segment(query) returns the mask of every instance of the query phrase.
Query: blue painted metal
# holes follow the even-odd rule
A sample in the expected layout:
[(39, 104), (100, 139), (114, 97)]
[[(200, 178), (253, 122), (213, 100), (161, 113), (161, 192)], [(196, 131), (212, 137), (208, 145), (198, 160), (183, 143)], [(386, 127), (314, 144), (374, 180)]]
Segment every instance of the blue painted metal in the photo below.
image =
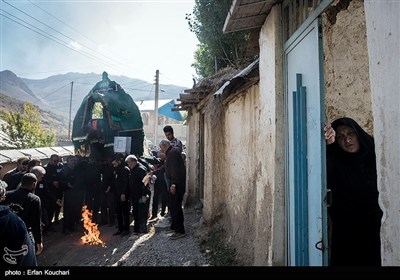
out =
[(293, 107), (294, 141), (294, 185), (295, 221), (295, 237), (296, 241), (295, 248), (296, 265), (301, 266), (309, 266), (309, 253), (308, 249), (309, 245), (308, 238), (308, 189), (307, 166), (307, 118), (306, 95), (306, 87), (302, 86), (302, 75), (298, 73), (296, 75), (296, 85), (297, 91), (293, 91)]
[(172, 111), (173, 107), (174, 109), (175, 100), (172, 99), (171, 101), (165, 104), (158, 109), (159, 114), (161, 114), (178, 121), (184, 121), (185, 119), (183, 115), (182, 115), (180, 111)]

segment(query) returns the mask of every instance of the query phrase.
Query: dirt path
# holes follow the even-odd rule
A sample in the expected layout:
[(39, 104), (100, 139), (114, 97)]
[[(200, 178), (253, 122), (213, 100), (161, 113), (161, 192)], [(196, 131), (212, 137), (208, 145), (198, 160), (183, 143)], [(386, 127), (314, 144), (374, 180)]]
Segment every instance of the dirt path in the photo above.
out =
[(184, 209), (185, 217), (185, 225), (187, 233), (187, 237), (177, 240), (170, 240), (168, 235), (162, 230), (169, 225), (167, 220), (163, 218), (152, 224), (149, 224), (149, 233), (141, 236), (131, 234), (124, 237), (111, 235), (116, 231), (116, 227), (110, 227), (106, 225), (99, 228), (101, 232), (100, 239), (105, 243), (105, 247), (98, 245), (84, 245), (80, 238), (83, 234), (83, 229), (70, 234), (66, 235), (61, 232), (62, 224), (56, 225), (56, 232), (51, 232), (46, 236), (44, 236), (44, 251), (38, 258), (38, 262), (39, 266), (199, 266), (208, 265), (207, 260), (201, 252), (199, 244), (200, 240), (196, 233), (201, 216), (201, 209), (188, 208)]

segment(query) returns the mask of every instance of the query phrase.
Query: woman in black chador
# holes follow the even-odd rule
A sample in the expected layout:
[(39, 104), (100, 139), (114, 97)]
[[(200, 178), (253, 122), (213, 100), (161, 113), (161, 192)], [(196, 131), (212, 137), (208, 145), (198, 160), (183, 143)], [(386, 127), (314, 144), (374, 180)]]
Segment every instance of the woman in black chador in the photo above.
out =
[(330, 262), (332, 266), (381, 266), (380, 241), (380, 232), (382, 213), (378, 203), (376, 160), (373, 137), (368, 134), (351, 118), (341, 118), (334, 121), (331, 126), (325, 126), (325, 138), (327, 142), (327, 187), (332, 193), (331, 205), (328, 209), (332, 223), (331, 254)]

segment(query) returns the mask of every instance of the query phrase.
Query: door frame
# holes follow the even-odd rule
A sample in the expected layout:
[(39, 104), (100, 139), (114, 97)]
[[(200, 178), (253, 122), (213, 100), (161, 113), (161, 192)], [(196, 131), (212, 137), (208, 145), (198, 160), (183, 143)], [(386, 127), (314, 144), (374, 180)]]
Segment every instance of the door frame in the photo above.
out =
[[(302, 30), (298, 29), (289, 39), (284, 45), (284, 82), (285, 104), (285, 121), (286, 125), (285, 134), (285, 139), (286, 143), (285, 147), (286, 155), (285, 160), (286, 196), (286, 217), (287, 261), (288, 265), (315, 265), (315, 262), (325, 267), (328, 263), (328, 259), (327, 210), (322, 198), (316, 208), (320, 212), (321, 222), (310, 219), (310, 215), (315, 215), (315, 210), (313, 205), (314, 201), (307, 196), (310, 181), (315, 183), (315, 174), (308, 180), (309, 171), (306, 157), (294, 159), (290, 154), (290, 141), (296, 143), (294, 138), (299, 135), (302, 140), (307, 142), (293, 146), (295, 153), (297, 150), (299, 155), (307, 151), (308, 141), (304, 134), (309, 131), (304, 125), (300, 127), (300, 131), (294, 126), (291, 128), (289, 124), (292, 116), (289, 112), (289, 98), (293, 98), (288, 86), (288, 55), (312, 30), (317, 30), (318, 39), (316, 41), (318, 51), (319, 91), (319, 99), (321, 128), (325, 122), (325, 109), (323, 63), (322, 28), (321, 19), (317, 17), (306, 26), (305, 23), (301, 25)], [(319, 162), (314, 160), (311, 164), (319, 166), (321, 173), (320, 187), (310, 185), (313, 189), (318, 188), (321, 192), (319, 197), (324, 198), (326, 193), (326, 150), (325, 141), (323, 137), (323, 129), (321, 129), (320, 140), (321, 142), (321, 158)], [(297, 112), (300, 118), (304, 118), (304, 114), (307, 114), (304, 95), (304, 100), (296, 101), (305, 108), (293, 108), (293, 112)], [(297, 73), (297, 92), (305, 95), (307, 91), (306, 87), (302, 87), (301, 75)], [(309, 257), (309, 252), (315, 250), (314, 246), (322, 251), (320, 260), (315, 261), (315, 254)], [(321, 241), (316, 243), (308, 241), (313, 237), (315, 241), (315, 236), (321, 236)], [(301, 186), (301, 190), (294, 190), (296, 185)], [(293, 135), (291, 134), (290, 129), (293, 129)]]

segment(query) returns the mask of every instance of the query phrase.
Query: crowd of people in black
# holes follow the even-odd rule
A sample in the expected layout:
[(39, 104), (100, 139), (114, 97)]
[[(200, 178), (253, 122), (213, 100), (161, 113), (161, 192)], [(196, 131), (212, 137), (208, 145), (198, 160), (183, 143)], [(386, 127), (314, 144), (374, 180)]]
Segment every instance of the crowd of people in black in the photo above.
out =
[[(183, 224), (182, 198), (185, 192), (186, 170), (182, 142), (174, 137), (172, 126), (165, 126), (164, 131), (167, 139), (161, 141), (159, 147), (151, 151), (151, 156), (128, 155), (117, 153), (100, 161), (94, 157), (68, 156), (63, 163), (61, 156), (55, 154), (51, 155), (49, 162), (42, 167), (40, 160), (22, 157), (17, 160), (17, 166), (5, 174), (1, 182), (3, 186), (1, 203), (3, 208), (15, 205), (20, 208), (15, 212), (25, 225), (36, 255), (40, 254), (43, 249), (43, 237), (50, 231), (55, 231), (55, 224), (62, 223), (62, 233), (67, 234), (82, 229), (81, 212), (84, 205), (92, 212), (93, 221), (102, 226), (114, 226), (118, 229), (113, 235), (125, 236), (130, 234), (131, 217), (133, 217), (133, 234), (141, 235), (148, 232), (148, 220), (156, 220), (158, 216), (171, 215), (171, 226), (165, 232), (175, 232), (169, 238), (173, 240), (181, 238), (186, 235)], [(6, 262), (5, 264), (19, 264), (24, 265), (24, 261), (15, 258), (15, 262)], [(5, 249), (8, 244), (1, 244)], [(150, 204), (152, 200), (152, 208), (150, 212)], [(23, 248), (29, 245), (24, 243)], [(161, 200), (161, 212), (159, 205)]]

